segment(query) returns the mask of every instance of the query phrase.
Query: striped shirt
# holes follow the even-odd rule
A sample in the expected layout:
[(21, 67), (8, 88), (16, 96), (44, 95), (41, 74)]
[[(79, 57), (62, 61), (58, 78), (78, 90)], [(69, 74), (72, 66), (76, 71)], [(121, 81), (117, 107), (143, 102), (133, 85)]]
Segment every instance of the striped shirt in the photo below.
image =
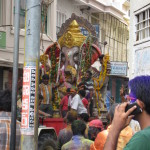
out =
[(86, 91), (89, 92), (94, 89), (93, 85), (94, 87), (93, 83), (94, 84), (92, 80), (87, 81), (85, 83)]
[(94, 89), (94, 84), (92, 80), (88, 80), (90, 81), (86, 81), (85, 84), (86, 98), (89, 99), (90, 97), (89, 98), (90, 91), (93, 91)]
[[(0, 150), (9, 150), (10, 148), (10, 142), (11, 126), (11, 114), (12, 113), (8, 112), (1, 111), (0, 114)], [(14, 150), (20, 150), (20, 141), (21, 137), (20, 126), (20, 122), (18, 121), (16, 121), (16, 149)]]

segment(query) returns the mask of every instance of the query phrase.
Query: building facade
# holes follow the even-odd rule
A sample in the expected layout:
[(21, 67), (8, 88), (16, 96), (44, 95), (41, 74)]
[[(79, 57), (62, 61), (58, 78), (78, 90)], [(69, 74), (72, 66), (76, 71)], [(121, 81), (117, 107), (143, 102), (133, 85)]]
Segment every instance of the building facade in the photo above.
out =
[(150, 74), (150, 58), (149, 60), (150, 54), (150, 13), (150, 1), (146, 0), (143, 1), (137, 0), (135, 4), (135, 1), (133, 0), (130, 1), (131, 6), (130, 9), (130, 19), (131, 17), (130, 26), (130, 34), (129, 54), (128, 53), (129, 61), (129, 77), (132, 78), (136, 76), (142, 75), (146, 75)]
[[(130, 5), (129, 0), (49, 0), (48, 6), (44, 3), (42, 4), (41, 15), (41, 30), (40, 53), (42, 54), (45, 49), (53, 42), (57, 41), (57, 34), (59, 31), (61, 26), (66, 20), (66, 19), (70, 18), (72, 13), (75, 13), (76, 15), (81, 16), (86, 19), (92, 24), (93, 24), (96, 29), (97, 36), (101, 50), (103, 54), (109, 53), (111, 61), (127, 62), (128, 41), (128, 37), (129, 29), (128, 31), (129, 21), (128, 13)], [(6, 88), (9, 83), (11, 79), (12, 73), (13, 60), (14, 38), (14, 13), (15, 11), (14, 0), (0, 0), (0, 89)], [(19, 56), (19, 60), (20, 76), (22, 75), (22, 71), (24, 58), (24, 48), (25, 26), (25, 0), (21, 0), (20, 26), (20, 35)], [(124, 78), (120, 77), (120, 80), (117, 75), (117, 77), (113, 77), (111, 85), (115, 86), (118, 91), (123, 81), (124, 83)], [(99, 68), (99, 61), (94, 65)], [(116, 92), (111, 91), (114, 93), (114, 97), (116, 97)], [(108, 43), (104, 46), (105, 41)], [(84, 30), (81, 30), (85, 35)]]

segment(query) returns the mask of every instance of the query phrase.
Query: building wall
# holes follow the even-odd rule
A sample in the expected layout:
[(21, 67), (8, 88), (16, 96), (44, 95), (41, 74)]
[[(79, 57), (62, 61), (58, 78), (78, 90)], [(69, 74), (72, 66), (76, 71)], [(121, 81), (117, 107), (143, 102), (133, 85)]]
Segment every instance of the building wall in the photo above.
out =
[[(128, 54), (129, 60), (129, 77), (132, 78), (138, 75), (146, 74), (150, 74), (150, 50), (149, 52), (150, 46), (150, 38), (144, 39), (146, 40), (136, 42), (136, 37), (135, 33), (136, 29), (135, 25), (136, 23), (136, 15), (135, 17), (136, 12), (140, 11), (141, 8), (143, 8), (148, 5), (150, 2), (149, 0), (143, 0), (145, 1), (137, 0), (135, 3), (135, 0), (130, 0), (130, 27), (129, 44), (129, 50)], [(149, 9), (150, 7), (150, 5), (149, 5)]]
[[(13, 13), (14, 0), (12, 0), (10, 3), (10, 0), (5, 0), (5, 11), (3, 11), (7, 14), (4, 14), (6, 19), (5, 24), (6, 25), (11, 25), (13, 26), (0, 27), (0, 31), (6, 32), (6, 48), (2, 49), (1, 47), (0, 49), (0, 59), (2, 58), (8, 61), (9, 62), (7, 66), (8, 66), (12, 67), (13, 57), (14, 41), (14, 11)], [(19, 44), (19, 64), (22, 64), (23, 66), (24, 58), (24, 41), (25, 33), (25, 29), (20, 29)], [(41, 43), (40, 50), (41, 50), (40, 53), (42, 53), (42, 48), (43, 50), (42, 43), (43, 41), (44, 51), (52, 42), (44, 33), (43, 38), (43, 39)], [(56, 39), (56, 33), (55, 36), (50, 36), (55, 39)], [(55, 30), (56, 32), (56, 27), (55, 28), (54, 32)], [(55, 25), (56, 26), (56, 22)]]
[(87, 19), (90, 19), (88, 17), (90, 16), (86, 14), (81, 12), (80, 9), (81, 8), (77, 5), (75, 5), (75, 1), (71, 0), (57, 0), (57, 11), (59, 11), (66, 14), (67, 18), (66, 19), (70, 18), (72, 13), (74, 13), (79, 16), (81, 16)]
[[(103, 55), (108, 53), (110, 56), (110, 60), (112, 61), (116, 61), (127, 62), (128, 41), (129, 33), (128, 29), (128, 25), (119, 20), (115, 17), (107, 13), (93, 13), (91, 17), (92, 23), (93, 24), (99, 24), (100, 28), (100, 35), (99, 40), (101, 47)], [(107, 41), (107, 44), (104, 49), (104, 47), (103, 42)]]
[[(65, 13), (67, 17), (66, 19), (70, 18), (72, 13), (76, 13), (78, 15), (83, 17), (87, 19), (89, 18), (87, 14), (81, 12), (79, 6), (75, 5), (72, 4), (73, 1), (67, 0), (60, 0), (56, 1), (56, 0), (49, 5), (47, 13), (47, 26), (48, 24), (47, 32), (48, 36), (52, 39), (52, 41), (45, 35), (47, 34), (43, 34), (43, 40), (41, 40), (40, 52), (41, 54), (43, 53), (42, 50), (45, 50), (51, 43), (56, 41), (56, 21), (57, 15), (56, 11), (58, 11), (62, 13)], [(6, 48), (2, 49), (1, 47), (0, 49), (0, 58), (2, 58), (8, 61), (9, 63), (4, 65), (9, 66), (13, 67), (12, 66), (13, 58), (14, 40), (14, 0), (3, 0), (4, 2), (4, 15), (3, 20), (4, 25), (11, 25), (13, 26), (0, 27), (0, 31), (2, 32), (6, 32)], [(24, 45), (25, 29), (20, 29), (19, 44), (19, 63), (23, 65), (24, 59)], [(3, 66), (3, 65), (4, 64), (0, 65)]]

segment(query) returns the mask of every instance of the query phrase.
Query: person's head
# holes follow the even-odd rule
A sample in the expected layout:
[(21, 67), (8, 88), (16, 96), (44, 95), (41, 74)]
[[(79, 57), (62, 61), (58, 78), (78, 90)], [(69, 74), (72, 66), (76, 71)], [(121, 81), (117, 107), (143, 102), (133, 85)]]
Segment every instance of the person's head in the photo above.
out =
[(92, 75), (91, 71), (87, 70), (89, 71), (86, 71), (85, 75), (85, 79), (86, 81), (90, 79), (91, 79)]
[(84, 82), (80, 82), (77, 87), (78, 87), (78, 91), (81, 90), (85, 90), (85, 83)]
[(11, 111), (11, 102), (12, 98), (11, 91), (9, 90), (2, 90), (4, 91), (0, 91), (0, 111), (12, 112)]
[(98, 133), (104, 130), (103, 124), (101, 120), (97, 119), (90, 121), (89, 124), (89, 128), (88, 133), (89, 139), (94, 141)]
[(72, 124), (71, 126), (73, 134), (74, 135), (80, 135), (84, 136), (84, 135), (86, 128), (86, 124), (81, 120), (75, 120)]
[(134, 96), (138, 104), (144, 112), (146, 112), (149, 116), (150, 114), (150, 76), (139, 76), (137, 77), (136, 77), (133, 79), (129, 81), (129, 84), (130, 94), (132, 94), (132, 98)]
[(81, 98), (85, 97), (86, 93), (85, 90), (81, 90), (77, 93), (81, 96), (79, 97), (83, 97)]
[(49, 64), (46, 64), (46, 72), (50, 71), (50, 67)]
[(68, 124), (72, 124), (74, 120), (77, 120), (77, 112), (75, 111), (68, 111), (67, 114), (67, 118), (66, 116), (67, 122)]
[(76, 92), (76, 90), (72, 88), (70, 88), (70, 94), (72, 97), (75, 96)]
[(43, 97), (40, 93), (39, 96), (39, 106), (43, 100)]
[(103, 53), (99, 58), (100, 64), (103, 64), (103, 59), (105, 55)]
[(110, 108), (108, 112), (108, 117), (110, 121), (111, 123), (114, 117), (115, 109), (118, 104), (116, 103), (114, 103)]
[(89, 115), (87, 113), (83, 113), (79, 115), (79, 119), (85, 122), (86, 124), (89, 120)]
[(90, 140), (95, 141), (96, 138), (98, 133), (102, 131), (101, 130), (100, 128), (93, 127), (89, 127), (88, 132), (88, 136)]
[(66, 92), (68, 96), (69, 94), (70, 96), (70, 88), (67, 88)]
[(49, 75), (45, 74), (42, 76), (42, 80), (45, 85), (47, 85), (49, 81)]

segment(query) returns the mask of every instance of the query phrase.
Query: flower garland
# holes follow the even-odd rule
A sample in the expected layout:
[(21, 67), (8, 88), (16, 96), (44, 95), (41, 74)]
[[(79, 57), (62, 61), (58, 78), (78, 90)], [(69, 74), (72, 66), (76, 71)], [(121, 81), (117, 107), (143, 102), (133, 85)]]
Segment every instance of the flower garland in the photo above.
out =
[(58, 70), (59, 62), (60, 49), (58, 47), (57, 43), (53, 43), (55, 44), (50, 48), (49, 55), (49, 57), (51, 64), (50, 78), (50, 82), (52, 83), (56, 83)]
[[(94, 82), (94, 86), (96, 98), (96, 105), (98, 110), (99, 116), (100, 114), (100, 108), (98, 102), (98, 100), (101, 100), (103, 102), (101, 93), (100, 92), (101, 89), (104, 83), (107, 73), (107, 65), (110, 59), (108, 54), (106, 54), (103, 59), (103, 67), (101, 71), (98, 80), (97, 78), (93, 78)], [(96, 85), (97, 82), (97, 87)], [(104, 109), (104, 104), (103, 107)]]
[(82, 52), (81, 56), (82, 54), (81, 64), (80, 62), (81, 66), (81, 80), (84, 76), (84, 73), (90, 68), (91, 64), (91, 58), (92, 50), (92, 46), (91, 42), (92, 44), (91, 40), (90, 36), (88, 37), (87, 38), (85, 42), (82, 47), (81, 54)]
[[(50, 83), (53, 83), (55, 87), (55, 83), (58, 83), (58, 72), (60, 65), (60, 50), (57, 43), (55, 42), (47, 51), (46, 53), (49, 55), (49, 59), (51, 64), (50, 77)], [(58, 90), (57, 88), (53, 88), (53, 109), (55, 110), (59, 108), (59, 103), (60, 99), (58, 94)]]

